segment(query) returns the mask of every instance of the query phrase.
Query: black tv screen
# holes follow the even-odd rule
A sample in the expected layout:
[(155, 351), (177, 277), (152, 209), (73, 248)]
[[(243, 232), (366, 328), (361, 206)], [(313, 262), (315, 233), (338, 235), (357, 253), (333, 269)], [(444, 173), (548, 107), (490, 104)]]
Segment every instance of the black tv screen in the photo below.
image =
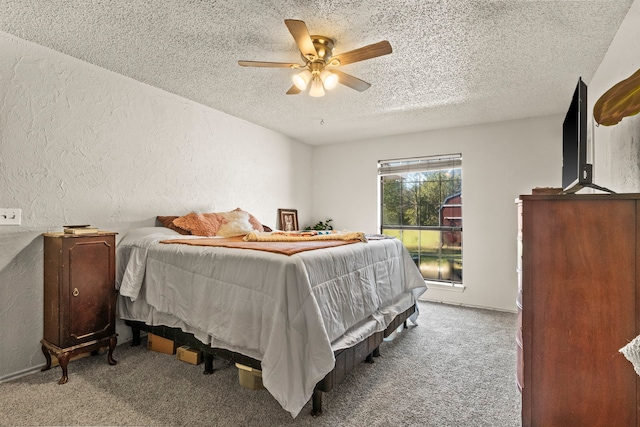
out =
[(571, 103), (563, 124), (563, 156), (562, 179), (562, 186), (565, 191), (571, 192), (572, 189), (579, 189), (590, 184), (592, 179), (591, 169), (591, 165), (587, 164), (587, 87), (580, 77), (573, 95)]

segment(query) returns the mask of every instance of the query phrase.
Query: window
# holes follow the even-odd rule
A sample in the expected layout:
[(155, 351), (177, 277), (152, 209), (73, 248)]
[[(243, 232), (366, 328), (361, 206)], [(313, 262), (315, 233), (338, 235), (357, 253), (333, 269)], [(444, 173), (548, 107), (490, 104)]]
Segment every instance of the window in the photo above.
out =
[(452, 155), (378, 161), (381, 233), (394, 236), (401, 240), (418, 266), (425, 280), (448, 282), (452, 284), (462, 284), (462, 157), (459, 153)]

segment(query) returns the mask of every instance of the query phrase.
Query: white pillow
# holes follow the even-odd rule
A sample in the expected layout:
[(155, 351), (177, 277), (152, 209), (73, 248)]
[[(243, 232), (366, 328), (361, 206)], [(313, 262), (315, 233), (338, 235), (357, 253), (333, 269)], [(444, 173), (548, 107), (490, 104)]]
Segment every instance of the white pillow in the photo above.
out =
[(142, 238), (145, 238), (154, 235), (165, 236), (170, 239), (173, 236), (183, 236), (180, 234), (173, 230), (169, 229), (165, 227), (139, 227), (126, 231), (121, 239), (119, 244), (122, 244), (136, 241)]
[(255, 230), (249, 221), (249, 213), (245, 211), (232, 211), (217, 214), (227, 220), (221, 225), (216, 233), (216, 236), (230, 237), (247, 234)]

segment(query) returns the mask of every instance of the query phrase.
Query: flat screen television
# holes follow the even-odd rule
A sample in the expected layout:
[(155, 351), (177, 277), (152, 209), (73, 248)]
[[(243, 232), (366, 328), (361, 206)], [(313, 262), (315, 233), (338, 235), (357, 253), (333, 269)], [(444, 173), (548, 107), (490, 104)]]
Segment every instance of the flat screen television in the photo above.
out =
[(565, 193), (570, 193), (592, 184), (592, 165), (587, 163), (587, 86), (579, 77), (570, 105), (563, 123), (563, 148), (562, 187)]

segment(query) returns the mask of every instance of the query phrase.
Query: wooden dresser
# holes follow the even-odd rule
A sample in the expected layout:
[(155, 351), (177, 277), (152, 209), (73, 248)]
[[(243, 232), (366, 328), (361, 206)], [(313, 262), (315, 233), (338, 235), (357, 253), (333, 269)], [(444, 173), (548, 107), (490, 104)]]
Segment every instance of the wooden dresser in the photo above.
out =
[(114, 366), (117, 362), (111, 357), (117, 342), (115, 330), (116, 291), (115, 286), (115, 233), (101, 232), (84, 236), (60, 233), (44, 233), (44, 336), (41, 342), (47, 364), (42, 370), (51, 368), (51, 354), (57, 358), (63, 373), (58, 384), (65, 384), (68, 379), (67, 367), (70, 358), (86, 352), (97, 352), (100, 348), (109, 346), (107, 362)]
[(521, 307), (521, 327), (518, 331), (518, 384), (522, 389), (522, 426), (558, 426), (640, 426), (639, 408), (640, 382), (631, 363), (618, 351), (640, 333), (640, 194), (588, 195), (538, 195), (522, 196), (519, 203), (521, 231), (520, 253), (521, 281), (518, 303)]

